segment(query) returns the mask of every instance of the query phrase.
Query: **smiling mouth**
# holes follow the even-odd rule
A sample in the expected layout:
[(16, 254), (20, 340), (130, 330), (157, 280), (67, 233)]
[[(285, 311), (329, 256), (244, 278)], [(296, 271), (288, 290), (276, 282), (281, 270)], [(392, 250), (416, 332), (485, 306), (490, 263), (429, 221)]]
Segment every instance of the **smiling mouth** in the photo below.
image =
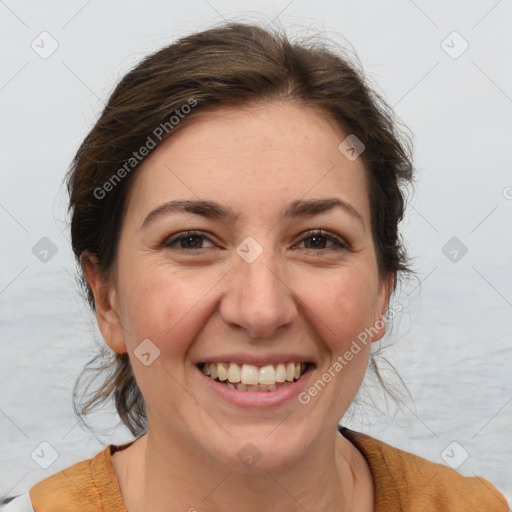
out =
[(259, 367), (254, 365), (225, 362), (211, 363), (205, 362), (197, 365), (200, 370), (207, 376), (213, 380), (230, 388), (242, 391), (252, 391), (269, 392), (277, 390), (297, 382), (315, 364), (311, 363), (297, 363), (291, 362)]

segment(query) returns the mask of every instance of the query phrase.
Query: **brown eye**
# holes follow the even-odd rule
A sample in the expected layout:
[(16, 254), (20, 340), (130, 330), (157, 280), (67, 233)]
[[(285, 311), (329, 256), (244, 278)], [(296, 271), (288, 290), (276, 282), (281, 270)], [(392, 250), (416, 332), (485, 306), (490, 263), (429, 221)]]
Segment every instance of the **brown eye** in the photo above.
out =
[(186, 251), (202, 249), (205, 240), (209, 239), (205, 234), (201, 232), (189, 231), (190, 232), (185, 232), (174, 235), (167, 239), (162, 243), (162, 247), (169, 248), (174, 248), (178, 244), (180, 244), (176, 248), (180, 250)]
[[(336, 236), (330, 233), (319, 230), (308, 232), (301, 240), (301, 242), (305, 242), (306, 246), (305, 248), (314, 250), (323, 249), (329, 249), (348, 250), (348, 245), (342, 240)], [(331, 243), (330, 247), (325, 245), (330, 242)], [(312, 241), (309, 244), (308, 241)]]

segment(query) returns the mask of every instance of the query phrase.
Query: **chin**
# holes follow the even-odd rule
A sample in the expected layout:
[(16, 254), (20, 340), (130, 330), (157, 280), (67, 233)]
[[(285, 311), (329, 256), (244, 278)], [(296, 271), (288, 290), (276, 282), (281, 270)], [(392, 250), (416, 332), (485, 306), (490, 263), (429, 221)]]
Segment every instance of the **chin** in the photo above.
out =
[(276, 472), (290, 467), (296, 464), (304, 455), (305, 440), (301, 440), (299, 432), (293, 433), (283, 428), (278, 432), (268, 435), (273, 430), (268, 428), (255, 427), (255, 429), (245, 429), (247, 434), (234, 437), (227, 435), (224, 443), (217, 444), (213, 454), (210, 446), (208, 450), (214, 459), (231, 470), (239, 473), (252, 474), (264, 472)]

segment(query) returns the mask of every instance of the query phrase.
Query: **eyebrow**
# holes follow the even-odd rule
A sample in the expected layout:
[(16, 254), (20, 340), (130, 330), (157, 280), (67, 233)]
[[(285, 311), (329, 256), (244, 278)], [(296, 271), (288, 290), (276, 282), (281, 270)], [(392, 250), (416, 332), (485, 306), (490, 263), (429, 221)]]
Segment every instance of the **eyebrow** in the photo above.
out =
[[(186, 212), (210, 218), (228, 222), (232, 222), (238, 218), (240, 214), (235, 214), (233, 210), (214, 201), (202, 200), (175, 200), (164, 203), (153, 210), (146, 216), (141, 226), (141, 229), (145, 227), (165, 215), (180, 212)], [(311, 216), (329, 211), (337, 208), (342, 210), (358, 220), (364, 229), (366, 228), (363, 216), (349, 203), (339, 198), (327, 198), (323, 199), (296, 200), (281, 211), (281, 220), (289, 218)]]

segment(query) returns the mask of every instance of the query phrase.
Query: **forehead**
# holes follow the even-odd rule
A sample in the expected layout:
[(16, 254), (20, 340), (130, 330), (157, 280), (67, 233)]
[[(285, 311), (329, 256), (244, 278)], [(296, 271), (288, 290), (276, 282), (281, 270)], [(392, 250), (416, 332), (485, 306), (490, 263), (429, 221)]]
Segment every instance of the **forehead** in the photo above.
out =
[(138, 218), (159, 204), (173, 199), (213, 199), (227, 204), (239, 214), (254, 212), (261, 217), (281, 212), (284, 204), (300, 198), (339, 197), (355, 206), (363, 216), (369, 218), (366, 170), (360, 157), (352, 162), (339, 151), (338, 146), (347, 136), (332, 118), (314, 109), (292, 103), (274, 102), (245, 108), (223, 107), (207, 110), (178, 130), (142, 162), (131, 188), (129, 208)]

